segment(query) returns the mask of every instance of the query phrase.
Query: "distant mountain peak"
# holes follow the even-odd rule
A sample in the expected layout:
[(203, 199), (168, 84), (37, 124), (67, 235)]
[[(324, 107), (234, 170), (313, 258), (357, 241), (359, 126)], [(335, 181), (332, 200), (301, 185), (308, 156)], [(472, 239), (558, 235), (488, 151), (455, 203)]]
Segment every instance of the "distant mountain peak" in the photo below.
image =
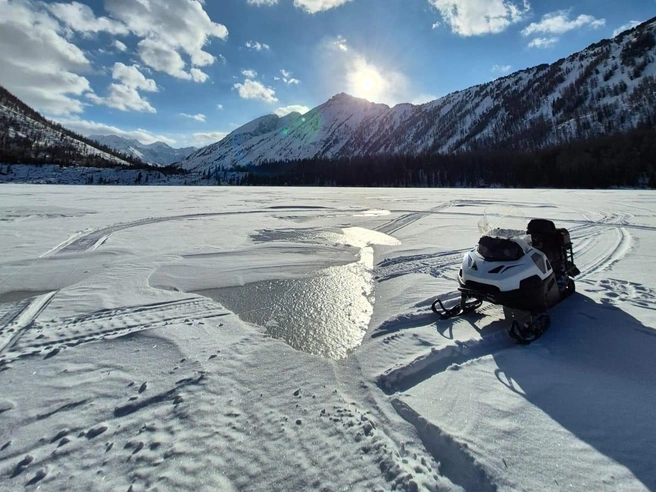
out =
[(376, 103), (369, 100), (365, 98), (353, 96), (349, 94), (344, 92), (340, 92), (329, 99), (325, 104), (342, 104), (349, 105), (380, 106), (389, 107), (388, 105), (381, 103)]
[(173, 148), (165, 142), (158, 141), (148, 144), (144, 144), (138, 140), (114, 135), (92, 135), (89, 138), (109, 147), (126, 154), (134, 156), (149, 164), (163, 166), (167, 165), (180, 161), (197, 149), (196, 147), (177, 148)]

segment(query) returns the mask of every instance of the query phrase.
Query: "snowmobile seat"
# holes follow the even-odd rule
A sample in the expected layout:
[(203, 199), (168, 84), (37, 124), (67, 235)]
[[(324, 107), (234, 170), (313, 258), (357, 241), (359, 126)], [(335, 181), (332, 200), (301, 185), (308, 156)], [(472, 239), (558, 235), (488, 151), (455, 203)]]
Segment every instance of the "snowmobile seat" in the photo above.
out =
[(558, 271), (564, 269), (567, 257), (566, 247), (571, 247), (571, 242), (569, 234), (566, 229), (557, 229), (552, 221), (544, 219), (535, 219), (530, 221), (527, 228), (527, 232), (531, 237), (532, 246), (544, 252), (554, 268)]
[(535, 234), (540, 235), (547, 235), (556, 233), (556, 228), (554, 222), (546, 219), (534, 219), (529, 222), (527, 229), (527, 234), (531, 235), (531, 236)]

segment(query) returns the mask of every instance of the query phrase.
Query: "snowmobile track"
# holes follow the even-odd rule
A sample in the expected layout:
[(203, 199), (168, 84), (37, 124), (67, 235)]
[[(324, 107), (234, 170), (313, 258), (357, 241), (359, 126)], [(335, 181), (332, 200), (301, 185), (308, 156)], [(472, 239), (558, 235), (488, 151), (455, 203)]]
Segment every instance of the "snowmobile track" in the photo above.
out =
[(1, 333), (10, 335), (2, 338), (0, 349), (0, 354), (4, 354), (18, 344), (20, 340), (35, 323), (36, 318), (41, 314), (51, 301), (58, 291), (54, 291), (49, 293), (34, 297), (18, 303), (17, 309), (11, 313), (11, 317), (7, 317), (9, 322), (0, 328)]
[(183, 323), (189, 325), (195, 322), (202, 323), (208, 319), (230, 315), (231, 313), (215, 302), (204, 298), (190, 298), (181, 300), (146, 305), (103, 310), (86, 315), (36, 322), (32, 323), (32, 329), (13, 340), (6, 348), (11, 348), (10, 356), (43, 355), (49, 357), (58, 353), (62, 348), (76, 346), (82, 343), (96, 341), (107, 337), (116, 338), (140, 331), (162, 327), (174, 323)]
[(426, 448), (440, 465), (440, 472), (455, 484), (460, 486), (467, 491), (493, 492), (498, 489), (483, 467), (475, 458), (468, 449), (466, 444), (459, 442), (434, 424), (428, 421), (400, 399), (394, 398), (392, 402), (393, 407), (402, 418), (415, 427)]
[(424, 212), (414, 212), (403, 215), (391, 221), (376, 228), (377, 231), (390, 235), (392, 235), (397, 232), (406, 227), (423, 218), (451, 207), (458, 203), (458, 201), (448, 201)]
[(429, 353), (421, 355), (410, 363), (387, 371), (377, 378), (377, 384), (388, 395), (406, 391), (438, 374), (448, 370), (450, 366), (464, 364), (480, 358), (495, 354), (505, 349), (516, 347), (516, 343), (508, 337), (506, 330), (501, 331), (484, 339), (459, 342), (437, 348), (433, 348)]
[(411, 256), (401, 256), (396, 258), (382, 260), (376, 267), (376, 277), (381, 282), (402, 276), (416, 273), (427, 274), (435, 278), (441, 277), (446, 278), (448, 272), (456, 267), (461, 263), (464, 253), (471, 248), (449, 251), (432, 254), (426, 254)]
[[(630, 251), (632, 243), (632, 238), (629, 232), (623, 227), (612, 230), (615, 237), (610, 248), (605, 251), (591, 262), (586, 264), (585, 260), (576, 262), (585, 265), (581, 270), (581, 274), (576, 278), (581, 280), (585, 279), (595, 273), (611, 269), (613, 265), (622, 259)], [(575, 251), (575, 257), (578, 255), (584, 256), (587, 251)]]
[(124, 223), (120, 223), (110, 226), (98, 229), (79, 232), (73, 235), (66, 240), (41, 255), (40, 258), (61, 254), (94, 251), (107, 241), (112, 235), (118, 232), (133, 228), (165, 222), (181, 220), (211, 218), (215, 217), (266, 213), (266, 211), (258, 210), (250, 211), (222, 212), (214, 212), (157, 217), (146, 218)]

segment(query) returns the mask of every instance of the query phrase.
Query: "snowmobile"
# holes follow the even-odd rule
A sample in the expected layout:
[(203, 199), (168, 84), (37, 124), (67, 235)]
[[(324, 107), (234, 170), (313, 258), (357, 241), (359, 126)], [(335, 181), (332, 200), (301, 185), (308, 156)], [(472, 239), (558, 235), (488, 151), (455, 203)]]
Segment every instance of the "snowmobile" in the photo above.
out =
[(481, 237), (476, 248), (466, 253), (458, 276), (460, 303), (448, 310), (439, 298), (432, 305), (432, 310), (444, 320), (476, 310), (484, 301), (503, 306), (506, 318), (513, 320), (508, 334), (520, 343), (528, 344), (540, 337), (550, 324), (548, 309), (569, 296), (575, 291), (574, 277), (581, 273), (575, 265), (570, 237), (567, 229), (557, 229), (552, 221), (544, 219), (533, 219), (528, 224), (526, 231), (521, 231), (497, 228), (490, 230)]

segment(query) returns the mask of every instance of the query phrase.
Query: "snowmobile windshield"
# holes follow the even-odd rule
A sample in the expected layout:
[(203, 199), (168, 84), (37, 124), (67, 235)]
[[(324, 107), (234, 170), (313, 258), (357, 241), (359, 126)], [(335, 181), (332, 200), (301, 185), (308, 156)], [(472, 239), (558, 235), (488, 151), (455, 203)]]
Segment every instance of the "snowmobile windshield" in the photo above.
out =
[(477, 252), (487, 260), (492, 261), (512, 261), (520, 259), (524, 254), (522, 247), (517, 243), (509, 239), (496, 237), (484, 236), (478, 242)]
[(494, 205), (486, 208), (484, 214), (478, 222), (478, 227), (480, 236), (507, 237), (516, 237), (525, 235), (527, 221), (523, 211), (514, 206), (509, 208), (503, 205)]

